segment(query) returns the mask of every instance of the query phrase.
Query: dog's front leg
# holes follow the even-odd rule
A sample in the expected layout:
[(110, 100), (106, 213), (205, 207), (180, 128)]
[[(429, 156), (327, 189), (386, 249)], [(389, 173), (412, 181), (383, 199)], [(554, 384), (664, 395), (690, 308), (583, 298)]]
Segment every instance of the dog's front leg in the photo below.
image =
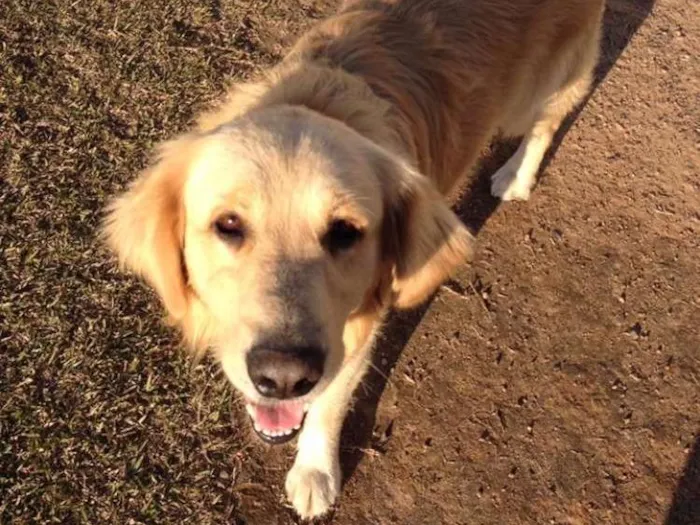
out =
[(311, 518), (325, 514), (333, 504), (339, 494), (342, 478), (339, 460), (339, 444), (342, 427), (354, 390), (361, 380), (366, 370), (369, 357), (366, 352), (359, 352), (352, 360), (344, 364), (340, 372), (322, 394), (309, 408), (298, 442), (298, 452), (293, 466), (286, 478), (286, 491), (289, 499), (297, 513), (303, 518)]

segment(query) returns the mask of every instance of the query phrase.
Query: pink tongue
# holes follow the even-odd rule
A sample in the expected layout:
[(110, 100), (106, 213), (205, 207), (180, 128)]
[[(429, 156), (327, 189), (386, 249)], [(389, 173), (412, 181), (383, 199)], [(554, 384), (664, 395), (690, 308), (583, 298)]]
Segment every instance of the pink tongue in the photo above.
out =
[(260, 428), (271, 431), (288, 430), (301, 425), (304, 413), (302, 403), (284, 403), (273, 406), (267, 406), (255, 405), (255, 420)]

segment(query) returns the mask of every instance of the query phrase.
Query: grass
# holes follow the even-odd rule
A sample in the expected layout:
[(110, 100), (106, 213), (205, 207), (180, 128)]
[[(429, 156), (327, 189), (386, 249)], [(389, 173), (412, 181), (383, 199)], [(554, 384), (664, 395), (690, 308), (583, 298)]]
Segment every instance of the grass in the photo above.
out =
[(145, 2), (4, 0), (0, 5), (0, 394), (0, 523), (211, 523), (236, 518), (236, 484), (244, 484), (238, 465), (246, 453), (248, 434), (237, 427), (230, 388), (211, 362), (193, 367), (181, 351), (177, 335), (161, 323), (161, 308), (154, 296), (134, 279), (120, 274), (95, 236), (106, 199), (123, 188), (144, 166), (154, 144), (188, 127), (195, 112), (222, 93), (229, 82), (245, 77), (278, 58), (285, 37), (314, 12), (296, 5), (287, 13), (280, 5), (258, 2), (161, 0)]

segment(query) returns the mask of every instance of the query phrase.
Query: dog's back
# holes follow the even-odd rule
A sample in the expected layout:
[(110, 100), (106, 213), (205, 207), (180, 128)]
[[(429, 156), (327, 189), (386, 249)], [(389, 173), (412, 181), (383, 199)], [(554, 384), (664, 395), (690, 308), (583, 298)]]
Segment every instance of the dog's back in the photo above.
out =
[(300, 41), (292, 54), (308, 60), (324, 62), (362, 77), (375, 92), (392, 103), (414, 149), (413, 153), (423, 173), (433, 178), (441, 191), (448, 192), (496, 131), (515, 136), (524, 134), (532, 123), (540, 103), (591, 68), (596, 59), (603, 0), (358, 0), (344, 3), (339, 14), (319, 26)]

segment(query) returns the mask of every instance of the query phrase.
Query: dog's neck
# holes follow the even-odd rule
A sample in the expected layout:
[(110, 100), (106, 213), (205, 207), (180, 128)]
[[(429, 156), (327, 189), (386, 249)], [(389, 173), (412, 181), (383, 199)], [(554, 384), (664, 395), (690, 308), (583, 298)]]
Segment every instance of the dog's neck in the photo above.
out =
[(280, 89), (285, 104), (302, 106), (326, 116), (340, 121), (373, 142), (404, 157), (409, 154), (411, 160), (415, 160), (414, 146), (408, 131), (396, 114), (392, 105), (376, 94), (362, 78), (351, 74), (338, 67), (316, 61), (288, 59), (280, 68), (278, 81), (271, 88), (268, 96), (275, 99), (278, 95), (276, 89)]
[(283, 105), (301, 106), (343, 123), (373, 142), (401, 156), (412, 163), (417, 161), (415, 147), (409, 131), (387, 101), (375, 94), (364, 80), (337, 67), (291, 55), (286, 60), (270, 71), (260, 80), (235, 86), (223, 107), (203, 116), (198, 123), (200, 131), (208, 132), (250, 111), (267, 107)]

